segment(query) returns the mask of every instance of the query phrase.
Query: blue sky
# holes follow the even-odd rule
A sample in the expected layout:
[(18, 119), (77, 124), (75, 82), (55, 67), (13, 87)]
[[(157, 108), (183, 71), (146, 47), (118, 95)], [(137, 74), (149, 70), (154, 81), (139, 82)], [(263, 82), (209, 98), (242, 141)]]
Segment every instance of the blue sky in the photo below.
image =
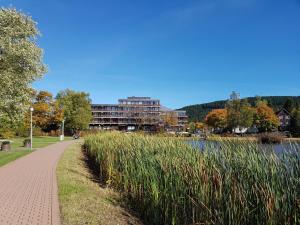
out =
[(150, 96), (161, 99), (162, 104), (172, 108), (176, 108), (191, 104), (202, 103), (227, 98), (232, 90), (240, 92), (242, 97), (260, 95), (300, 95), (300, 0), (156, 0), (111, 0), (107, 1), (95, 0), (0, 0), (0, 6), (12, 6), (32, 16), (38, 23), (42, 36), (39, 40), (39, 45), (45, 50), (44, 59), (50, 70), (43, 79), (34, 84), (35, 88), (48, 90), (55, 93), (60, 90), (67, 88), (89, 92), (93, 103), (116, 103), (117, 99), (129, 96)]

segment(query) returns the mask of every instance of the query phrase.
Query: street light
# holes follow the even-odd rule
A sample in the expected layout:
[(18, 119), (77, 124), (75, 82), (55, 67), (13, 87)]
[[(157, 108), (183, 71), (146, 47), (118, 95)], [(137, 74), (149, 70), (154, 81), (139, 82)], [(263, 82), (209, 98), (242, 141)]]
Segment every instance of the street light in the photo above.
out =
[(32, 121), (32, 116), (34, 109), (33, 107), (30, 107), (30, 118), (31, 122), (30, 127), (31, 128), (30, 131), (30, 148), (32, 151), (33, 137), (32, 139), (33, 134)]
[(62, 121), (62, 128), (61, 132), (60, 141), (63, 141), (64, 139), (64, 127), (65, 117)]

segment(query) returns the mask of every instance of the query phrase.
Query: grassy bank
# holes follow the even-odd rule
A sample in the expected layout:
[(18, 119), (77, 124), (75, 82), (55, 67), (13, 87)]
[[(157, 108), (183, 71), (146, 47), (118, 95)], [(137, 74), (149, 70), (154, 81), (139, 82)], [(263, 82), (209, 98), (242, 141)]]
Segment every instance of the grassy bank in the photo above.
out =
[(18, 151), (4, 152), (0, 152), (0, 167), (10, 162), (15, 160), (32, 152), (33, 151), (28, 150), (24, 150), (22, 151)]
[(178, 224), (182, 225), (195, 224), (280, 224), (300, 224), (300, 174), (299, 149), (295, 149), (297, 154), (286, 153), (281, 160), (273, 153), (266, 153), (260, 150), (255, 142), (227, 141), (221, 142), (217, 150), (215, 145), (207, 145), (206, 150), (202, 152), (177, 139), (150, 137), (135, 134), (129, 135), (111, 132), (85, 137), (85, 147), (90, 157), (98, 162), (100, 178), (107, 184), (119, 190), (130, 205), (139, 212), (144, 219), (151, 224)]
[(57, 170), (59, 197), (63, 225), (80, 225), (84, 224), (89, 225), (137, 225), (141, 224), (135, 217), (119, 206), (120, 197), (117, 193), (110, 189), (100, 187), (98, 182), (93, 176), (87, 167), (81, 149), (81, 143), (79, 142), (67, 149), (58, 164)]
[[(5, 152), (4, 151), (0, 151), (0, 166), (2, 166), (8, 163), (28, 154), (32, 152), (29, 148), (24, 148), (23, 146), (23, 142), (25, 138), (13, 138), (11, 143), (11, 151)], [(59, 137), (33, 137), (33, 150), (44, 147), (57, 142), (59, 141)], [(72, 139), (69, 137), (64, 138), (67, 140)]]

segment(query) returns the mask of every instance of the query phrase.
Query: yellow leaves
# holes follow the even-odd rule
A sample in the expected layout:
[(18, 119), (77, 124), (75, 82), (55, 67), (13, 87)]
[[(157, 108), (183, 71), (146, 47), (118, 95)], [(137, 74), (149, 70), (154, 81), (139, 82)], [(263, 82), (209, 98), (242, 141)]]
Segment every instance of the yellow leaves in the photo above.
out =
[[(35, 100), (32, 104), (33, 109), (34, 107), (33, 116), (33, 124), (38, 127), (39, 127), (44, 130), (49, 131), (53, 129), (55, 129), (54, 130), (58, 128), (63, 119), (63, 111), (59, 106), (57, 102), (53, 99), (52, 94), (46, 91), (41, 91), (38, 93), (36, 93)], [(29, 112), (27, 112), (25, 118), (25, 123), (26, 127), (28, 125), (30, 120), (30, 116)]]
[(53, 97), (51, 93), (46, 91), (41, 91), (37, 94), (36, 98), (37, 102), (46, 102), (51, 103), (49, 102), (53, 101)]
[(164, 115), (162, 115), (162, 118), (164, 122), (167, 126), (174, 126), (178, 125), (178, 117), (177, 113), (172, 111), (168, 111), (167, 113), (166, 111)]
[(226, 127), (227, 123), (227, 119), (228, 113), (226, 109), (215, 109), (208, 113), (208, 114), (205, 119), (206, 124), (213, 127), (224, 128)]
[(261, 102), (257, 105), (256, 110), (256, 120), (259, 126), (264, 130), (270, 130), (272, 127), (277, 128), (279, 125), (279, 120), (278, 118), (271, 107), (269, 107), (265, 102)]
[(201, 122), (196, 122), (195, 126), (197, 130), (198, 129), (201, 130), (205, 129), (205, 124)]

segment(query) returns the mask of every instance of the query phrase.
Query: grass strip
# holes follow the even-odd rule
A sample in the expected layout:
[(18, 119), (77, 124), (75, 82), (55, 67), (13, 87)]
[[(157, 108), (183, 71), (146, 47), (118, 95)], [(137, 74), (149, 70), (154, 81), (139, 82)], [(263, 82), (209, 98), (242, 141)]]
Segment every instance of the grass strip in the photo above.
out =
[(29, 150), (23, 150), (25, 151), (20, 151), (4, 152), (0, 152), (0, 167), (8, 163), (17, 159), (30, 153), (32, 152)]
[(58, 190), (62, 221), (63, 225), (129, 225), (140, 225), (142, 223), (120, 206), (120, 198), (119, 194), (108, 188), (102, 188), (92, 174), (86, 164), (85, 158), (81, 150), (81, 141), (67, 148), (59, 162), (57, 168)]

